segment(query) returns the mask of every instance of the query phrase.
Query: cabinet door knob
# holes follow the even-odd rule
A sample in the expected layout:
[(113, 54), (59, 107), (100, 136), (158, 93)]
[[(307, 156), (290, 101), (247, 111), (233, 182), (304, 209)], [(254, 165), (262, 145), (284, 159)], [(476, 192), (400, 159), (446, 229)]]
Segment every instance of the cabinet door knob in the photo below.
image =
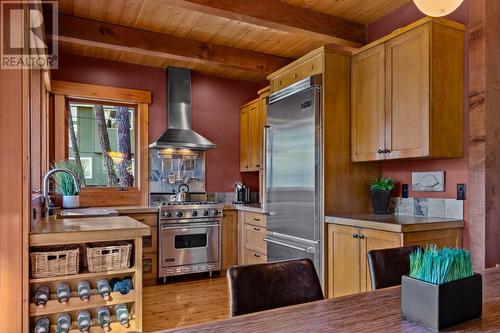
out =
[(380, 154), (384, 153), (384, 150), (380, 149), (376, 152), (378, 152)]
[(358, 236), (359, 239), (364, 239), (365, 237), (365, 236), (361, 234), (359, 235)]
[(359, 236), (358, 234), (353, 234), (352, 237), (356, 239), (360, 237)]
[(391, 153), (391, 150), (389, 149), (384, 149), (384, 153)]

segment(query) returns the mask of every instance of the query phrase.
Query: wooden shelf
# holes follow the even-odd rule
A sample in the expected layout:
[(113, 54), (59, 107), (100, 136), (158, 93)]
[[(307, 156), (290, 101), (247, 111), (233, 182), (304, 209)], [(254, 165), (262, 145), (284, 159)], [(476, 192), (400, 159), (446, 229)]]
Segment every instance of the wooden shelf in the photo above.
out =
[[(115, 333), (123, 333), (133, 331), (137, 329), (135, 319), (131, 319), (129, 322), (130, 325), (127, 329), (118, 322), (113, 322), (110, 324), (111, 330), (108, 332)], [(90, 327), (89, 333), (103, 333), (107, 332), (99, 326), (97, 320), (93, 319), (91, 329)], [(69, 333), (82, 333), (77, 327), (76, 322), (72, 322), (72, 327), (69, 331)], [(56, 333), (56, 325), (51, 325), (50, 329), (50, 333)]]
[(56, 281), (58, 282), (77, 279), (82, 280), (98, 277), (111, 276), (126, 274), (132, 274), (136, 271), (135, 267), (129, 267), (131, 268), (121, 270), (113, 271), (98, 272), (94, 273), (86, 272), (85, 271), (78, 274), (61, 276), (52, 277), (44, 278), (30, 279), (30, 284), (38, 284), (52, 282)]
[(35, 317), (56, 313), (80, 310), (105, 306), (110, 306), (118, 304), (129, 303), (135, 302), (136, 294), (135, 289), (132, 289), (127, 295), (123, 295), (119, 292), (112, 292), (110, 295), (110, 300), (106, 301), (98, 294), (92, 294), (88, 302), (84, 302), (78, 297), (70, 297), (68, 304), (64, 305), (56, 299), (49, 300), (46, 304), (44, 308), (37, 307), (34, 303), (30, 303), (29, 308), (30, 316)]

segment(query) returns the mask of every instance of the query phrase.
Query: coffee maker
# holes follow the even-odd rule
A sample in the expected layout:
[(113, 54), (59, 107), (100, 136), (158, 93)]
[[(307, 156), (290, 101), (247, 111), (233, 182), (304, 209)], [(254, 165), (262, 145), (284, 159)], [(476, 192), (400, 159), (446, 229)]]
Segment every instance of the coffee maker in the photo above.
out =
[(249, 203), (250, 201), (250, 188), (240, 182), (236, 182), (235, 184), (234, 195), (235, 200), (234, 203), (238, 204), (242, 204)]

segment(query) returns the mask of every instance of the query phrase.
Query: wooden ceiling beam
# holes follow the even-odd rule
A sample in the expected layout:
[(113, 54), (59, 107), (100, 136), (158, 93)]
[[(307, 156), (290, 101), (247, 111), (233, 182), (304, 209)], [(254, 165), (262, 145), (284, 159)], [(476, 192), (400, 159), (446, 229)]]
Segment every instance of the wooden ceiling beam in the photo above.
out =
[(181, 38), (160, 33), (148, 31), (66, 15), (59, 15), (59, 36), (49, 36), (63, 42), (75, 43), (80, 45), (110, 49), (190, 62), (221, 66), (242, 70), (265, 73), (270, 73), (291, 62), (291, 59), (230, 47), (206, 43), (190, 39)]
[(154, 1), (210, 15), (222, 17), (251, 24), (288, 32), (301, 34), (319, 40), (334, 44), (356, 48), (366, 43), (366, 26), (362, 24), (305, 8), (291, 5), (279, 0), (154, 0)]

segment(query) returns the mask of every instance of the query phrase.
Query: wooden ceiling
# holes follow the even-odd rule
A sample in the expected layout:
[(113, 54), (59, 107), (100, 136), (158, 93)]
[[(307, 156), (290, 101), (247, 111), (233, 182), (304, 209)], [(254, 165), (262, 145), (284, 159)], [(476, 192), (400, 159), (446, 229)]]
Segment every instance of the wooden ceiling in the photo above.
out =
[(333, 43), (350, 47), (356, 47), (363, 44), (365, 26), (409, 2), (408, 0), (196, 0), (59, 0), (60, 22), (60, 51), (75, 54), (164, 68), (168, 66), (186, 67), (211, 75), (255, 81), (262, 80), (270, 72), (322, 45)]

